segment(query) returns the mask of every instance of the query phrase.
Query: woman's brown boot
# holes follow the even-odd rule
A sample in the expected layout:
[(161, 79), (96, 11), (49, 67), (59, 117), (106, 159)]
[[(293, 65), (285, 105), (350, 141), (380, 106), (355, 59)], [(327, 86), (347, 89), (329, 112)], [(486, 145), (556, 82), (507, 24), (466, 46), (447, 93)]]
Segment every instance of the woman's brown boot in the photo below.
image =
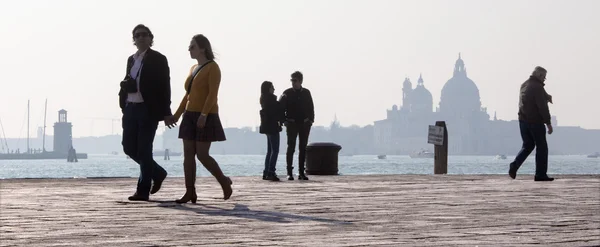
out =
[(197, 196), (195, 188), (196, 171), (196, 167), (195, 162), (186, 165), (185, 161), (184, 163), (184, 172), (186, 191), (185, 195), (182, 198), (175, 201), (177, 203), (186, 203), (189, 201), (193, 202), (191, 203), (196, 203), (197, 199)]
[(177, 203), (186, 203), (189, 201), (190, 201), (195, 204), (197, 200), (197, 195), (194, 187), (190, 187), (192, 188), (186, 188), (186, 192), (184, 196), (182, 198), (175, 201)]
[(219, 182), (221, 185), (223, 192), (224, 196), (224, 200), (228, 200), (231, 197), (232, 193), (232, 180), (228, 177), (224, 177), (224, 179), (219, 180)]

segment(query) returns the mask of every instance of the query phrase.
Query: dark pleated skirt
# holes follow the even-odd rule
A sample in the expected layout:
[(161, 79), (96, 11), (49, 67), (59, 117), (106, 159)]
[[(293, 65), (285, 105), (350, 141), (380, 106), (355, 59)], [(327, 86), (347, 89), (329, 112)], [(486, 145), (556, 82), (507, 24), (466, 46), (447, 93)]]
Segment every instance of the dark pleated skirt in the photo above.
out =
[(200, 112), (196, 112), (186, 111), (183, 115), (182, 121), (180, 125), (179, 132), (179, 138), (186, 140), (194, 140), (200, 142), (210, 142), (225, 141), (226, 137), (218, 114), (214, 113), (208, 114), (207, 117), (205, 127), (201, 129), (197, 126), (198, 119), (201, 114)]

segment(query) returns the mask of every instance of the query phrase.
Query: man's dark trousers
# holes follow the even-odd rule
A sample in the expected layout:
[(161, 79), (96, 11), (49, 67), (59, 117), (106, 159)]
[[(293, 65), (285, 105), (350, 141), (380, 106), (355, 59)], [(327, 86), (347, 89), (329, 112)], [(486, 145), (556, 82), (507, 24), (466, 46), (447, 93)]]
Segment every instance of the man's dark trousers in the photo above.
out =
[(540, 177), (547, 177), (548, 161), (548, 147), (546, 137), (546, 128), (544, 124), (537, 124), (520, 121), (519, 123), (521, 136), (523, 141), (522, 147), (515, 159), (510, 165), (510, 170), (516, 172), (523, 163), (535, 148), (536, 150), (536, 158), (535, 156), (536, 169), (535, 176)]
[(167, 172), (153, 160), (153, 143), (158, 125), (158, 121), (151, 118), (145, 103), (127, 103), (123, 113), (122, 125), (123, 129), (123, 138), (122, 143), (125, 154), (140, 165), (140, 174), (137, 186), (137, 194), (141, 196), (149, 196), (150, 189), (152, 184), (152, 180), (159, 180), (165, 177)]
[(299, 140), (299, 174), (304, 174), (305, 166), (306, 152), (306, 148), (310, 132), (311, 127), (311, 123), (304, 123), (290, 122), (286, 125), (287, 139), (287, 150), (286, 155), (287, 169), (290, 176), (293, 169), (293, 156), (295, 151), (296, 141), (297, 136)]

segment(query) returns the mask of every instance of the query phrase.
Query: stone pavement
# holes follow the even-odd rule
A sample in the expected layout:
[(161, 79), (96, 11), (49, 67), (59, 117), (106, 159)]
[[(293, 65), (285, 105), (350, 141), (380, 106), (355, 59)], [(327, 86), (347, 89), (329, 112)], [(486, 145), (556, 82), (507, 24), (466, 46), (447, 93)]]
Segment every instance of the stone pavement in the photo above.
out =
[(136, 182), (135, 178), (71, 179), (30, 179), (0, 180), (0, 246), (600, 246), (600, 175), (562, 175), (553, 182), (534, 182), (532, 176), (523, 175), (514, 180), (498, 175), (363, 175), (359, 176), (310, 176), (311, 181), (296, 181), (268, 182), (256, 177), (232, 177), (234, 192), (231, 200), (223, 201), (219, 185), (213, 177), (199, 177), (197, 181), (198, 204), (178, 204), (171, 202), (184, 194), (184, 178), (168, 178), (151, 202), (128, 202), (127, 197), (132, 194)]

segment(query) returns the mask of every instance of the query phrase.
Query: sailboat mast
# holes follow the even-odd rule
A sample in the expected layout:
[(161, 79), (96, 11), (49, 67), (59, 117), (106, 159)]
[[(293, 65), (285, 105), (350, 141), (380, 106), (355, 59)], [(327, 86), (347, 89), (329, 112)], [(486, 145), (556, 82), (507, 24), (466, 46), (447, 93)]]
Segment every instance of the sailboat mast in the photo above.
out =
[(45, 143), (46, 127), (46, 121), (47, 105), (47, 100), (46, 98), (45, 105), (44, 118), (43, 135), (43, 146), (42, 151), (45, 152), (46, 152), (45, 147)]
[(3, 126), (1, 119), (0, 121), (0, 129), (2, 132), (2, 137), (3, 137), (1, 141), (0, 141), (2, 145), (2, 147), (6, 147), (7, 154), (8, 153), (10, 153), (10, 149), (7, 142), (6, 137)]
[(27, 117), (27, 153), (31, 152), (30, 151), (30, 118), (30, 100), (28, 100)]

